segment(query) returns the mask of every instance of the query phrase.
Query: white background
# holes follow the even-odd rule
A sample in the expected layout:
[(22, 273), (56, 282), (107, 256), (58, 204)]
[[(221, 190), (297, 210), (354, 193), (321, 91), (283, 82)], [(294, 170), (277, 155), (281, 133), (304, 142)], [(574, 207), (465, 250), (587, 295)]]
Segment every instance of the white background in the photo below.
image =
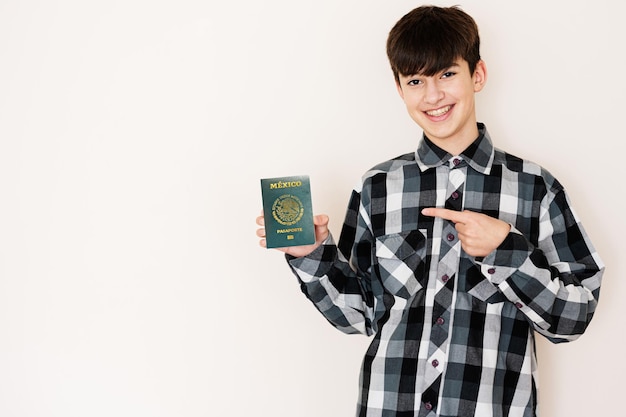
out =
[[(161, 0), (87, 1), (0, 0), (0, 417), (353, 416), (356, 399), (359, 366), (369, 338), (343, 335), (329, 325), (302, 294), (279, 252), (259, 248), (254, 220), (260, 211), (260, 177), (310, 174), (316, 212), (330, 214), (332, 231), (338, 235), (350, 190), (367, 167), (415, 148), (420, 134), (397, 95), (385, 55), (385, 40), (390, 27), (419, 2), (370, 0), (262, 1)], [(539, 340), (540, 387), (543, 417), (615, 416), (623, 411), (623, 376), (626, 372), (624, 308), (624, 198), (623, 173), (625, 40), (624, 3), (610, 0), (524, 1), (470, 0), (458, 2), (479, 23), (490, 80), (478, 97), (479, 119), (486, 123), (497, 146), (544, 165), (564, 183), (583, 222), (607, 266), (599, 308), (587, 333), (575, 343), (556, 345)]]

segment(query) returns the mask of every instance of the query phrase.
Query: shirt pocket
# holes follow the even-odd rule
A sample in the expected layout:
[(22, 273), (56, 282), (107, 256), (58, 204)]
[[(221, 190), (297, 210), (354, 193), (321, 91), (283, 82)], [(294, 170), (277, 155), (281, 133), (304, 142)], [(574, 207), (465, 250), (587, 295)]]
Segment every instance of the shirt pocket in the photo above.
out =
[(425, 279), (427, 243), (426, 230), (413, 230), (404, 232), (381, 236), (376, 239), (375, 256), (376, 260), (375, 266), (381, 281), (386, 290), (392, 294), (407, 299), (411, 297), (424, 287), (421, 282)]

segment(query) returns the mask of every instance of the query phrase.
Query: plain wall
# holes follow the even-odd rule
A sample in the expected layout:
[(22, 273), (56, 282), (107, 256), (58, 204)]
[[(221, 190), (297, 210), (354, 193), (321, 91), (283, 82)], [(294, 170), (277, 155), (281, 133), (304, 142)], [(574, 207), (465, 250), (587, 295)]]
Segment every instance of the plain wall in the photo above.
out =
[[(338, 235), (350, 192), (364, 171), (377, 162), (414, 150), (422, 131), (410, 120), (396, 91), (384, 50), (387, 32), (400, 17), (421, 3), (411, 1), (335, 0), (295, 1), (126, 0), (122, 1), (0, 1), (0, 417), (353, 416), (360, 363), (369, 338), (344, 335), (332, 328), (304, 297), (280, 253), (259, 248), (254, 220), (261, 210), (259, 178), (303, 174), (311, 175), (315, 212), (330, 214), (332, 232)], [(479, 24), (490, 79), (478, 97), (479, 119), (486, 123), (497, 146), (546, 166), (566, 186), (578, 214), (607, 266), (599, 308), (587, 333), (574, 343), (554, 345), (538, 338), (542, 415), (550, 417), (614, 416), (623, 411), (623, 376), (626, 372), (624, 282), (623, 154), (625, 105), (624, 2), (606, 0), (526, 1), (471, 0), (458, 2), (436, 1), (440, 5), (460, 4)]]

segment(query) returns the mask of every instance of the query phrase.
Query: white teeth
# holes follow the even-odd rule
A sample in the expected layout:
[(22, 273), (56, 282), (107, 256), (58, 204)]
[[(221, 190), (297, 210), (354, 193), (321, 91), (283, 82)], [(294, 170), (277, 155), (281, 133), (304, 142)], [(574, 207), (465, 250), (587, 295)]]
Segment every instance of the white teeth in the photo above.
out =
[(450, 110), (451, 106), (447, 106), (439, 109), (426, 112), (429, 116), (431, 116), (435, 117), (440, 116), (446, 113)]

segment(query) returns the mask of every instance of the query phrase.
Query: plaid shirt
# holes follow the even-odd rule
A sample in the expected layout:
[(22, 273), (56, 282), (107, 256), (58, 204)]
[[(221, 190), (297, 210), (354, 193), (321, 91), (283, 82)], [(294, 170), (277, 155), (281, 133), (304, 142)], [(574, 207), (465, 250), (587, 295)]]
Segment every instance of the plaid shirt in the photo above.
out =
[[(376, 334), (363, 360), (357, 416), (363, 417), (537, 416), (535, 331), (555, 342), (573, 341), (584, 332), (596, 308), (604, 266), (573, 211), (563, 187), (549, 172), (534, 164), (494, 148), (484, 125), (479, 124), (479, 138), (459, 156), (450, 155), (424, 137), (416, 151), (377, 165), (363, 176), (361, 185), (353, 192), (337, 246), (331, 237), (306, 258), (287, 258), (306, 295), (333, 325), (347, 333)], [(420, 214), (421, 208), (436, 207), (479, 212), (505, 220), (512, 228), (500, 246), (485, 258), (474, 258), (463, 252), (453, 222)]]

